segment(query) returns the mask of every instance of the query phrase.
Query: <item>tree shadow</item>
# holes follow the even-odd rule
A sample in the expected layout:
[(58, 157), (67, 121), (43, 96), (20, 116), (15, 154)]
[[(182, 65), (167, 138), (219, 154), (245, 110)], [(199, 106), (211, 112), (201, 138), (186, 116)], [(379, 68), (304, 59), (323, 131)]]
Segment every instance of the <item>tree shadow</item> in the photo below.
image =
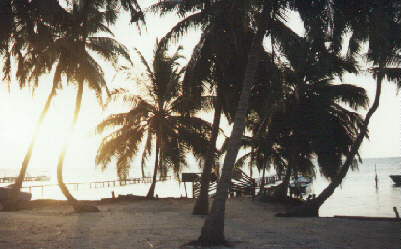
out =
[(77, 217), (77, 219), (75, 224), (75, 228), (71, 228), (72, 234), (70, 238), (69, 237), (71, 248), (95, 248), (93, 244), (92, 245), (93, 240), (97, 240), (99, 238), (94, 237), (93, 233), (93, 229), (95, 229), (97, 224), (102, 221), (103, 217), (102, 212), (95, 212), (97, 213), (89, 212), (74, 212), (70, 214)]
[(217, 244), (205, 243), (198, 240), (194, 240), (184, 244), (180, 247), (181, 249), (198, 248), (210, 248), (219, 247), (219, 248), (222, 246), (228, 248), (233, 248), (237, 245), (243, 243), (245, 243), (245, 241), (225, 241), (221, 244)]

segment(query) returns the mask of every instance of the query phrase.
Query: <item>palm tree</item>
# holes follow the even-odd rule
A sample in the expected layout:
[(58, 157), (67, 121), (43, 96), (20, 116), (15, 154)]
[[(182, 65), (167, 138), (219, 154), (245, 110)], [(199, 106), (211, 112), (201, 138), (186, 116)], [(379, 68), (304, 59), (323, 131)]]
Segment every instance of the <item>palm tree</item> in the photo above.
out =
[(248, 111), (248, 104), (252, 86), (254, 81), (258, 65), (263, 49), (262, 43), (268, 28), (269, 20), (268, 16), (270, 15), (272, 9), (280, 13), (282, 6), (272, 6), (270, 2), (265, 1), (261, 13), (255, 17), (257, 25), (257, 30), (252, 40), (251, 46), (248, 52), (248, 59), (242, 85), (242, 89), (235, 116), (233, 128), (229, 139), (227, 152), (224, 161), (221, 177), (217, 187), (216, 197), (212, 205), (211, 211), (206, 219), (203, 227), (202, 228), (201, 235), (198, 240), (202, 245), (217, 245), (225, 243), (224, 232), (224, 219), (225, 203), (228, 193), (229, 186), (231, 181), (233, 168), (241, 143), (241, 138), (245, 128), (246, 118)]
[[(246, 56), (250, 41), (249, 37), (253, 34), (249, 29), (234, 29), (233, 32), (222, 32), (229, 23), (233, 23), (238, 26), (241, 26), (224, 16), (221, 16), (217, 24), (210, 24), (203, 33), (201, 40), (195, 49), (185, 74), (184, 81), (184, 85), (188, 91), (184, 93), (194, 100), (200, 100), (202, 93), (206, 87), (203, 82), (211, 82), (211, 88), (215, 89), (216, 97), (214, 108), (213, 129), (209, 151), (209, 155), (206, 158), (201, 178), (201, 183), (200, 194), (194, 206), (193, 214), (203, 215), (208, 214), (209, 209), (208, 196), (209, 184), (212, 171), (215, 161), (216, 144), (220, 122), (221, 115), (223, 112), (231, 123), (234, 115), (234, 103), (238, 102), (241, 79), (243, 75), (244, 62), (246, 61)], [(231, 3), (235, 5), (235, 1)]]
[(180, 46), (172, 56), (167, 55), (167, 47), (161, 45), (160, 41), (156, 43), (152, 65), (147, 62), (141, 53), (137, 51), (145, 68), (149, 82), (146, 86), (149, 96), (126, 95), (122, 98), (131, 105), (130, 111), (111, 115), (98, 125), (97, 129), (100, 133), (109, 128), (120, 127), (103, 139), (98, 151), (96, 162), (106, 168), (113, 158), (117, 158), (117, 172), (120, 177), (125, 177), (130, 169), (132, 158), (138, 154), (139, 147), (144, 141), (144, 149), (142, 153), (142, 165), (146, 162), (154, 149), (155, 158), (152, 183), (147, 194), (147, 198), (153, 198), (155, 192), (157, 172), (166, 168), (172, 168), (177, 175), (186, 164), (186, 153), (192, 151), (197, 158), (204, 157), (207, 151), (210, 134), (210, 124), (200, 118), (178, 114), (186, 108), (184, 99), (182, 95), (182, 86), (181, 77), (184, 70), (179, 68), (179, 60), (182, 59)]
[[(42, 74), (50, 72), (55, 64), (56, 72), (54, 76), (52, 88), (44, 107), (36, 124), (32, 139), (24, 158), (19, 175), (14, 186), (16, 198), (25, 176), (40, 129), (50, 107), (53, 99), (56, 94), (56, 90), (61, 87), (61, 75), (66, 72), (61, 57), (61, 45), (67, 40), (59, 38), (71, 31), (72, 22), (80, 20), (72, 20), (75, 18), (55, 1), (48, 2), (37, 0), (31, 1), (11, 1), (10, 4), (15, 12), (13, 17), (15, 21), (19, 23), (19, 29), (14, 29), (12, 35), (14, 45), (11, 52), (5, 50), (5, 62), (4, 72), (6, 77), (11, 73), (10, 66), (10, 55), (14, 54), (18, 62), (17, 71), (17, 78), (19, 79), (21, 87), (33, 82), (32, 87), (36, 88), (39, 83), (38, 79)], [(112, 3), (101, 0), (97, 0), (96, 3), (92, 2), (98, 8), (105, 8), (106, 10), (103, 14), (103, 21), (112, 24), (116, 21), (117, 16), (116, 14), (120, 7), (131, 12), (132, 17), (131, 21), (143, 20), (143, 16), (139, 7), (135, 0), (121, 0), (121, 3)], [(108, 60), (115, 61), (118, 54), (126, 53), (121, 45), (113, 42), (112, 40), (106, 41), (100, 37), (99, 41), (91, 41), (92, 50), (96, 51), (102, 55)], [(111, 33), (105, 25), (101, 24), (98, 28), (107, 33)], [(2, 31), (8, 31), (8, 29), (2, 29)], [(7, 15), (2, 15), (2, 17), (7, 17)], [(5, 4), (5, 7), (11, 7)], [(8, 24), (5, 21), (1, 23)], [(81, 5), (85, 1), (81, 1)]]
[[(109, 20), (107, 11), (99, 11), (97, 5), (85, 2), (81, 5), (74, 4), (70, 13), (70, 20), (69, 24), (50, 48), (44, 52), (53, 54), (53, 63), (56, 64), (55, 77), (56, 81), (61, 82), (62, 76), (66, 76), (68, 84), (77, 84), (77, 92), (74, 115), (67, 137), (60, 154), (57, 167), (57, 177), (60, 188), (68, 200), (74, 207), (74, 209), (79, 210), (79, 206), (75, 198), (71, 195), (63, 181), (63, 169), (64, 161), (70, 142), (68, 139), (72, 134), (77, 123), (81, 107), (84, 88), (84, 84), (97, 93), (98, 99), (101, 102), (102, 89), (106, 89), (106, 83), (104, 79), (103, 72), (101, 68), (89, 52), (92, 51), (100, 56), (116, 65), (120, 56), (130, 61), (130, 58), (126, 48), (111, 37), (95, 36), (99, 32), (104, 32), (113, 35), (105, 24)], [(76, 53), (71, 53), (71, 51), (76, 51)]]
[[(245, 145), (250, 145), (254, 150), (239, 159), (236, 164), (241, 166), (246, 159), (256, 159), (258, 165), (265, 165), (271, 156), (278, 156), (278, 164), (276, 168), (279, 172), (286, 171), (283, 183), (276, 190), (274, 196), (280, 198), (286, 198), (290, 176), (299, 172), (305, 172), (313, 175), (313, 168), (312, 157), (316, 154), (322, 174), (329, 178), (334, 177), (341, 165), (341, 157), (346, 155), (355, 139), (358, 131), (362, 125), (362, 120), (358, 114), (349, 110), (367, 107), (368, 100), (365, 89), (346, 84), (332, 84), (333, 76), (341, 77), (344, 72), (356, 73), (356, 68), (353, 61), (339, 56), (324, 49), (319, 51), (314, 49), (310, 39), (297, 37), (297, 46), (282, 43), (281, 48), (286, 53), (290, 52), (287, 58), (289, 65), (283, 64), (280, 67), (282, 91), (278, 96), (283, 99), (280, 108), (262, 110), (258, 110), (259, 113), (266, 112), (265, 116), (269, 118), (269, 122), (263, 128), (263, 132), (259, 133), (261, 125), (260, 117), (253, 126), (254, 137), (247, 140)], [(299, 56), (292, 56), (291, 47), (295, 47)], [(280, 163), (280, 158), (285, 160), (287, 164)], [(343, 108), (346, 104), (350, 108)], [(280, 102), (277, 98), (274, 102)]]
[[(351, 145), (355, 140), (358, 131), (362, 125), (362, 120), (357, 113), (348, 111), (343, 105), (347, 105), (352, 109), (366, 108), (368, 103), (366, 92), (361, 88), (346, 84), (331, 84), (335, 76), (341, 78), (344, 72), (357, 73), (353, 59), (340, 57), (336, 52), (331, 52), (321, 48), (314, 48), (313, 41), (308, 38), (297, 47), (298, 53), (306, 53), (302, 56), (292, 57), (290, 53), (287, 57), (292, 69), (286, 71), (287, 78), (293, 81), (294, 90), (292, 96), (288, 98), (286, 108), (288, 125), (279, 124), (291, 133), (290, 159), (304, 150), (312, 152), (317, 155), (320, 168), (325, 176), (332, 178), (337, 172), (341, 164), (341, 158), (347, 154)], [(286, 185), (282, 194), (286, 194)], [(296, 165), (289, 167), (294, 170)]]
[[(321, 192), (317, 198), (289, 211), (287, 215), (292, 216), (317, 216), (321, 205), (333, 194), (335, 190), (342, 182), (352, 164), (364, 137), (366, 136), (370, 119), (379, 106), (382, 82), (385, 76), (386, 77), (399, 83), (400, 76), (399, 69), (391, 67), (400, 63), (399, 57), (401, 40), (400, 34), (401, 22), (399, 15), (401, 6), (398, 1), (387, 1), (384, 3), (380, 1), (371, 1), (365, 4), (360, 4), (359, 2), (343, 4), (339, 2), (335, 9), (340, 15), (340, 24), (337, 33), (341, 35), (341, 28), (349, 28), (352, 32), (348, 48), (348, 55), (353, 56), (360, 52), (361, 46), (365, 41), (369, 41), (369, 50), (367, 56), (368, 60), (375, 66), (372, 69), (373, 75), (376, 79), (376, 89), (375, 98), (371, 107), (366, 115), (361, 128), (343, 163), (336, 176), (332, 178), (331, 183)], [(349, 6), (353, 6), (352, 11), (350, 11)]]
[[(261, 4), (247, 1), (219, 1), (212, 6), (209, 1), (193, 1), (182, 2), (165, 0), (153, 5), (150, 9), (162, 13), (174, 11), (185, 18), (174, 27), (168, 33), (163, 42), (167, 44), (169, 40), (179, 38), (191, 27), (202, 27), (203, 31), (201, 38), (194, 50), (186, 71), (184, 79), (184, 94), (191, 97), (192, 102), (200, 101), (205, 88), (213, 88), (217, 98), (213, 126), (214, 132), (212, 137), (209, 152), (217, 151), (215, 142), (218, 134), (220, 116), (223, 112), (231, 123), (235, 113), (235, 108), (239, 98), (248, 52), (254, 33), (251, 26), (252, 12), (253, 5), (257, 6)], [(193, 210), (193, 214), (207, 214), (209, 209), (208, 200), (208, 192), (211, 173), (215, 160), (211, 152), (205, 161), (201, 181), (201, 190)], [(188, 11), (197, 10), (198, 11), (187, 16)], [(204, 84), (206, 82), (211, 83), (211, 86)]]
[[(11, 77), (11, 56), (16, 60), (16, 77), (21, 88), (28, 86), (34, 89), (38, 86), (38, 79), (41, 75), (50, 71), (52, 66), (49, 63), (49, 58), (41, 53), (54, 42), (55, 35), (61, 24), (60, 21), (65, 17), (66, 13), (57, 3), (53, 2), (51, 6), (45, 5), (52, 11), (45, 11), (39, 1), (3, 1), (0, 7), (2, 22), (2, 40), (0, 43), (0, 52), (4, 60), (4, 65), (3, 69), (4, 79), (10, 81)], [(14, 190), (8, 208), (15, 211), (15, 201), (18, 197), (19, 192), (35, 142), (39, 132), (40, 125), (50, 106), (51, 100), (55, 94), (58, 85), (54, 84), (50, 95), (45, 105), (45, 109), (38, 121), (34, 133), (33, 138), (21, 168), (19, 176), (14, 185)]]
[[(236, 7), (242, 10), (245, 15), (234, 17), (240, 19), (247, 18), (250, 13), (258, 13), (258, 15), (247, 20), (256, 20), (256, 28), (257, 30), (251, 38), (250, 47), (247, 51), (246, 66), (241, 77), (242, 87), (240, 83), (239, 101), (236, 107), (233, 130), (231, 135), (222, 173), (219, 183), (215, 200), (212, 206), (212, 211), (205, 222), (199, 242), (204, 245), (215, 244), (220, 244), (224, 242), (224, 207), (228, 189), (231, 179), (232, 170), (240, 144), (241, 138), (245, 125), (245, 118), (248, 112), (248, 102), (252, 86), (263, 49), (262, 42), (268, 28), (282, 17), (282, 9), (286, 3), (279, 1), (273, 3), (268, 1), (240, 1), (242, 5)], [(162, 9), (166, 11), (173, 9), (177, 9), (179, 14), (184, 15), (190, 11), (205, 9), (201, 11), (187, 17), (173, 28), (167, 36), (175, 38), (185, 32), (190, 27), (204, 25), (211, 23), (217, 23), (217, 16), (226, 14), (229, 15), (230, 8), (225, 8), (234, 2), (225, 0), (212, 2), (210, 1), (189, 1), (184, 3), (180, 1), (162, 1)], [(225, 33), (245, 26), (235, 27), (227, 24)], [(220, 60), (216, 65), (218, 66), (222, 65)], [(249, 12), (246, 10), (253, 10)]]
[[(29, 86), (34, 89), (38, 87), (40, 76), (51, 71), (54, 63), (54, 59), (50, 53), (47, 53), (53, 44), (58, 33), (63, 27), (60, 19), (67, 19), (68, 13), (57, 4), (51, 8), (50, 12), (43, 11), (43, 6), (39, 5), (33, 0), (28, 7), (31, 12), (27, 11), (19, 14), (24, 16), (25, 22), (24, 29), (14, 33), (14, 45), (12, 53), (15, 54), (18, 62), (18, 69), (16, 75), (21, 87)], [(32, 139), (27, 152), (22, 163), (19, 175), (14, 185), (15, 199), (21, 187), (32, 155), (33, 150), (39, 135), (40, 129), (49, 110), (54, 97), (56, 96), (57, 89), (61, 87), (59, 78), (55, 75), (50, 93), (38, 120), (36, 123)], [(46, 24), (42, 22), (43, 19), (48, 20)], [(54, 21), (57, 14), (59, 21)], [(26, 49), (24, 53), (20, 50)]]

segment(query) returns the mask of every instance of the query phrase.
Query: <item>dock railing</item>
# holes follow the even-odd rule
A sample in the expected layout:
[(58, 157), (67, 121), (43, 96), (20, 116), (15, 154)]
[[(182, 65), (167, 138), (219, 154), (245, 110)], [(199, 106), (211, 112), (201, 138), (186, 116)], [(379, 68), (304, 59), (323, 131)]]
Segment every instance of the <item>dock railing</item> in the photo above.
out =
[[(122, 186), (134, 184), (147, 183), (152, 183), (153, 178), (151, 177), (145, 177), (141, 178), (129, 178), (121, 180), (108, 180), (104, 181), (84, 182), (79, 182), (75, 183), (71, 182), (69, 183), (65, 183), (65, 185), (70, 186), (74, 188), (75, 186), (75, 190), (78, 190), (80, 185), (89, 185), (89, 188), (105, 188), (118, 186)], [(30, 192), (32, 192), (32, 189), (37, 188), (41, 188), (43, 193), (45, 187), (51, 187), (58, 186), (58, 184), (45, 184), (43, 185), (24, 186), (20, 188), (22, 189), (26, 189)], [(157, 179), (157, 182), (171, 180), (171, 176), (164, 176), (166, 177), (161, 177)]]

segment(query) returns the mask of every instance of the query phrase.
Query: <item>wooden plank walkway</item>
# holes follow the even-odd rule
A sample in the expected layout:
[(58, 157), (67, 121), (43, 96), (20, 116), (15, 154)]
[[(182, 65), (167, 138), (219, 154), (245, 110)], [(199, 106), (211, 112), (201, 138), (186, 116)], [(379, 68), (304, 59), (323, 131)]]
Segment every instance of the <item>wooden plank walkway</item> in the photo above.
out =
[[(152, 177), (146, 177), (142, 178), (128, 178), (124, 180), (114, 180), (100, 181), (90, 182), (68, 183), (64, 183), (68, 186), (75, 187), (76, 190), (78, 190), (80, 185), (89, 185), (89, 188), (105, 188), (118, 186), (122, 186), (134, 184), (147, 183), (152, 183)], [(32, 189), (37, 188), (41, 188), (43, 193), (45, 187), (51, 187), (58, 186), (58, 184), (45, 184), (47, 185), (43, 185), (27, 186), (20, 188), (23, 189), (28, 189), (30, 193), (31, 191), (32, 193)], [(168, 176), (157, 179), (157, 182), (170, 180), (172, 176)]]
[[(50, 179), (47, 177), (42, 176), (38, 176), (36, 177), (26, 177), (24, 178), (24, 182), (43, 181), (46, 181)], [(4, 177), (0, 178), (0, 183), (14, 183), (16, 181), (17, 177)]]
[(265, 184), (275, 184), (276, 182), (281, 180), (281, 179), (278, 175), (274, 175), (276, 176), (265, 177)]

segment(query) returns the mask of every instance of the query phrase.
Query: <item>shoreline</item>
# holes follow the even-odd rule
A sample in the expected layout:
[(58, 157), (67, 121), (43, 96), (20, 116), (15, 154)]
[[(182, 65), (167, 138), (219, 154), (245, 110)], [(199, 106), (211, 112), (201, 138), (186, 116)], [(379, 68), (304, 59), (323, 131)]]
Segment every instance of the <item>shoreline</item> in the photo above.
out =
[[(77, 200), (81, 203), (84, 203), (98, 206), (107, 205), (117, 205), (120, 203), (128, 203), (142, 201), (174, 200), (179, 201), (195, 201), (195, 199), (186, 197), (163, 197), (151, 199), (147, 199), (146, 196), (142, 196), (129, 194), (127, 195), (120, 195), (115, 198), (102, 198), (98, 200)], [(49, 199), (36, 199), (32, 200), (26, 201), (21, 201), (20, 211), (27, 210), (47, 208), (57, 207), (62, 206), (69, 206), (68, 202), (67, 200)], [(331, 216), (320, 216), (314, 218), (329, 218), (346, 219), (350, 219), (378, 221), (382, 220), (385, 221), (401, 221), (401, 219), (396, 217), (395, 212), (393, 217), (387, 216), (373, 216), (355, 215), (335, 214)], [(275, 200), (265, 201), (261, 201), (256, 199), (251, 202), (258, 202), (263, 203), (267, 205), (279, 206), (282, 208), (281, 211), (285, 211), (285, 210), (294, 206), (294, 203), (288, 203), (280, 201)], [(248, 199), (245, 197), (232, 197), (228, 199)], [(2, 212), (2, 205), (0, 201), (0, 212)]]
[[(74, 213), (65, 201), (47, 201), (53, 203), (49, 206), (43, 206), (17, 212), (0, 212), (0, 248), (18, 249), (33, 248), (140, 248), (162, 248), (166, 249), (177, 248), (197, 248), (183, 245), (198, 238), (205, 217), (191, 215), (194, 199), (161, 198), (156, 200), (114, 201), (110, 203), (97, 201), (100, 213)], [(275, 217), (274, 214), (283, 210), (283, 205), (255, 201), (245, 198), (227, 199), (226, 221), (226, 239), (230, 242), (234, 242), (235, 248), (246, 249), (270, 248), (277, 249), (281, 248), (292, 249), (329, 249), (333, 248), (372, 249), (380, 248), (393, 249), (399, 248), (399, 233), (400, 223), (391, 221), (373, 221), (330, 218), (287, 218)]]

